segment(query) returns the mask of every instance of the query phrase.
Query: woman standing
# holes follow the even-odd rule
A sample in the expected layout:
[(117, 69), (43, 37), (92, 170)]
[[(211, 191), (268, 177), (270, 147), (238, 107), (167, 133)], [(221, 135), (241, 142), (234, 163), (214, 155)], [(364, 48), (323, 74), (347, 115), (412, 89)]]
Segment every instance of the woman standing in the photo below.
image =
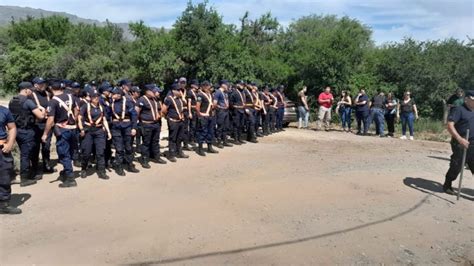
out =
[(352, 104), (352, 100), (350, 95), (347, 91), (343, 90), (341, 94), (340, 100), (338, 103), (338, 109), (342, 124), (343, 131), (352, 132), (351, 128), (351, 124)]
[(398, 102), (396, 98), (394, 97), (392, 92), (389, 92), (386, 99), (385, 104), (386, 109), (385, 110), (385, 119), (387, 123), (388, 129), (388, 134), (389, 138), (394, 136), (395, 124), (395, 119), (397, 115), (397, 110)]
[(298, 94), (298, 105), (299, 119), (299, 123), (298, 127), (299, 129), (304, 128), (308, 128), (309, 112), (309, 108), (307, 102), (307, 98), (306, 94), (307, 88), (305, 85), (300, 92)]
[(399, 107), (397, 110), (397, 118), (401, 118), (402, 126), (402, 135), (400, 139), (405, 140), (407, 139), (406, 132), (406, 128), (408, 124), (410, 136), (409, 139), (414, 141), (414, 121), (419, 118), (417, 109), (415, 101), (411, 98), (411, 94), (408, 90), (404, 95), (404, 99), (400, 102)]

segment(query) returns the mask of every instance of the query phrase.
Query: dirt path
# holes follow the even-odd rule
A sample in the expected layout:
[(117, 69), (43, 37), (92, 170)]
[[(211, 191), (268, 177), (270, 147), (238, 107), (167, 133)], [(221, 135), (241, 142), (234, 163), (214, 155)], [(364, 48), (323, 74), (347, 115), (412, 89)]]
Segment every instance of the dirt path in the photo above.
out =
[(193, 153), (190, 159), (163, 166), (157, 165), (138, 174), (121, 177), (114, 175), (107, 181), (98, 180), (95, 176), (79, 180), (77, 188), (62, 190), (50, 182), (57, 177), (51, 174), (35, 186), (24, 188), (14, 186), (15, 198), (25, 213), (20, 216), (0, 216), (0, 260), (2, 264), (23, 263), (63, 264), (68, 263), (164, 263), (210, 265), (237, 264), (380, 264), (474, 264), (474, 182), (470, 174), (466, 174), (464, 198), (457, 202), (454, 197), (441, 193), (440, 183), (448, 165), (449, 145), (441, 143), (360, 137), (344, 133), (289, 130), (263, 139), (256, 145), (251, 144), (224, 150), (218, 155), (201, 158)]

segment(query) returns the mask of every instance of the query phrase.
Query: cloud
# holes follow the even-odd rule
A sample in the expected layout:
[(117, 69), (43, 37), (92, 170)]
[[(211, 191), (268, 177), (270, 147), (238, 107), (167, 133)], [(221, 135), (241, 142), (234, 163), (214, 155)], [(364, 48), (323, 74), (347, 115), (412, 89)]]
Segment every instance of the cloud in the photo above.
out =
[[(334, 14), (340, 16), (348, 16), (356, 19), (372, 28), (375, 42), (379, 44), (389, 41), (400, 41), (403, 37), (410, 36), (419, 40), (429, 40), (449, 38), (455, 38), (466, 40), (467, 36), (474, 37), (474, 1), (470, 0), (365, 0), (361, 1), (351, 0), (244, 0), (237, 1), (224, 0), (211, 0), (210, 4), (222, 15), (225, 22), (239, 25), (239, 19), (248, 10), (252, 19), (256, 18), (267, 12), (271, 12), (280, 22), (283, 26), (287, 26), (293, 21), (300, 17), (312, 14)], [(113, 22), (125, 22), (142, 20), (149, 25), (157, 27), (163, 26), (169, 28), (180, 15), (187, 5), (187, 0), (170, 1), (160, 0), (105, 0), (101, 1), (93, 0), (83, 0), (79, 1), (67, 0), (47, 0), (43, 1), (27, 0), (2, 0), (1, 4), (23, 6), (70, 13), (81, 17), (103, 21), (108, 19)]]

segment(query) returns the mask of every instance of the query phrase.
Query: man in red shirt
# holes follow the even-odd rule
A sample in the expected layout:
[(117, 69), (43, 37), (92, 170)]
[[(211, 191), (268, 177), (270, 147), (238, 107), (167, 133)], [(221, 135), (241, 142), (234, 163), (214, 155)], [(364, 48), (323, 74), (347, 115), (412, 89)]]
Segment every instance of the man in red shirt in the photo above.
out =
[(331, 93), (331, 87), (327, 86), (324, 91), (319, 95), (318, 99), (319, 105), (320, 103), (319, 113), (318, 118), (319, 116), (318, 125), (318, 129), (321, 129), (321, 123), (324, 123), (325, 130), (328, 130), (330, 125), (331, 119), (331, 110), (334, 99), (333, 95)]

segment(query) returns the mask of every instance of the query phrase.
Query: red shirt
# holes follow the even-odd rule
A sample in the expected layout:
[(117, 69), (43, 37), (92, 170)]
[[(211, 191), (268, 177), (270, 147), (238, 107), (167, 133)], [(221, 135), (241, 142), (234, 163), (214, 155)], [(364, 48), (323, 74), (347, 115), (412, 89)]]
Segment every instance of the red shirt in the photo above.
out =
[[(331, 108), (332, 104), (334, 99), (332, 94), (324, 92), (319, 95), (318, 101), (320, 105), (326, 108)], [(332, 100), (329, 102), (320, 102), (323, 100)]]

